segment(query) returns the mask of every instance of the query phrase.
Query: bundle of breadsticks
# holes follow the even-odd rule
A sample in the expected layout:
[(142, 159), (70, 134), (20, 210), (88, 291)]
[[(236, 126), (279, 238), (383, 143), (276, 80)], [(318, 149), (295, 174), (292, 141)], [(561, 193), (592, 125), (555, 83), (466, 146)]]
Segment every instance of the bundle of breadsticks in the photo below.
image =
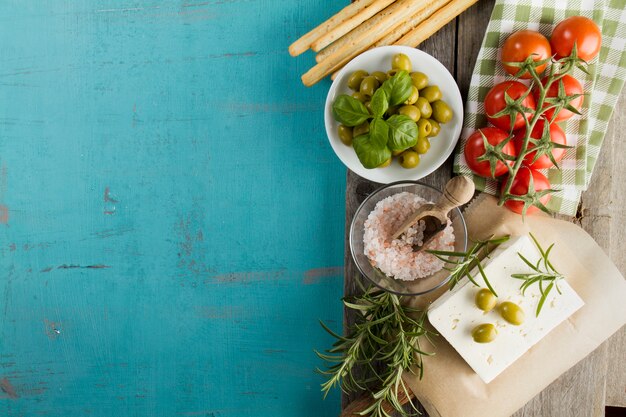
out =
[(357, 0), (294, 42), (289, 48), (289, 53), (294, 57), (310, 49), (317, 52), (316, 58), (317, 64), (301, 77), (304, 86), (311, 86), (330, 74), (335, 75), (351, 59), (370, 48), (386, 45), (402, 45), (415, 47), (433, 34), (477, 1), (478, 0)]

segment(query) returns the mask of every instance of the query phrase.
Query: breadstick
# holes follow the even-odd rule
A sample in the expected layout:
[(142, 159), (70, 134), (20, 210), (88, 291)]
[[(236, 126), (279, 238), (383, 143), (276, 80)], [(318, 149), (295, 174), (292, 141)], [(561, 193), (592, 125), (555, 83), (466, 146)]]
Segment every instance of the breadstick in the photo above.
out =
[(429, 9), (420, 10), (409, 19), (404, 22), (399, 26), (374, 44), (374, 47), (390, 45), (394, 43), (409, 31), (430, 17), (434, 13), (449, 2), (451, 0), (432, 0)]
[(311, 44), (311, 49), (316, 52), (319, 51), (344, 35), (382, 10), (395, 1), (396, 0), (375, 0), (372, 4), (353, 16), (336, 26), (336, 27), (320, 37)]
[[(380, 19), (380, 15), (393, 7), (397, 5), (397, 3), (395, 3), (377, 15), (368, 20), (352, 31), (328, 46), (317, 54), (315, 58), (318, 63), (322, 62), (328, 57), (347, 44), (354, 38), (358, 38), (371, 31)], [(442, 6), (437, 6), (437, 2), (425, 1), (421, 1), (415, 3), (420, 3), (419, 7), (413, 15), (414, 16), (422, 10), (429, 10), (428, 14), (432, 14)], [(402, 24), (406, 17), (398, 18), (397, 25)]]
[(399, 25), (406, 17), (415, 14), (418, 10), (428, 7), (421, 2), (417, 2), (413, 0), (399, 0), (360, 26), (367, 26), (368, 30), (363, 34), (357, 37), (345, 35), (350, 38), (347, 43), (312, 68), (301, 77), (302, 81), (305, 86), (311, 86), (346, 63), (354, 57), (365, 50), (375, 42)]
[(393, 44), (397, 45), (403, 45), (415, 47), (428, 38), (461, 13), (479, 0), (452, 0), (452, 1), (432, 15), (431, 17), (406, 34)]
[(385, 13), (390, 9), (397, 6), (398, 2), (396, 2), (376, 15), (361, 24), (350, 32), (335, 41), (317, 53), (315, 58), (317, 63), (324, 61), (329, 56), (347, 44), (353, 39), (363, 36), (372, 30), (373, 27), (380, 21), (381, 15)]
[(289, 46), (289, 52), (291, 56), (297, 56), (309, 49), (311, 44), (324, 34), (345, 20), (360, 12), (376, 0), (357, 0), (353, 3), (352, 3), (324, 22), (304, 35)]

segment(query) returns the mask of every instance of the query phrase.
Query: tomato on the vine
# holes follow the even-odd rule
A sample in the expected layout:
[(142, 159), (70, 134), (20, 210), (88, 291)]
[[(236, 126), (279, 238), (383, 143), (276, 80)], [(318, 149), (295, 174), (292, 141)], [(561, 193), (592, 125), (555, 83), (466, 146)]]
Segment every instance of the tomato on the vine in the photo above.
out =
[[(522, 30), (512, 34), (507, 38), (502, 47), (502, 58), (503, 66), (506, 72), (511, 75), (515, 75), (520, 71), (520, 67), (505, 64), (507, 63), (523, 63), (529, 56), (533, 56), (533, 61), (538, 61), (548, 59), (552, 54), (550, 44), (544, 35), (538, 32), (530, 30)], [(534, 68), (539, 75), (546, 69), (547, 62)], [(526, 79), (531, 78), (531, 74), (526, 70), (519, 78)]]
[[(525, 195), (529, 192), (530, 179), (532, 175), (534, 190), (530, 190), (532, 192), (537, 192), (550, 189), (550, 185), (549, 181), (544, 175), (537, 171), (528, 167), (522, 166), (513, 180), (509, 194), (521, 196)], [(507, 208), (516, 213), (523, 214), (524, 202), (515, 200), (507, 200), (504, 204)], [(549, 193), (539, 198), (540, 203), (544, 205), (550, 200), (551, 196)], [(540, 210), (535, 206), (533, 205), (527, 208), (526, 214), (531, 214)], [(501, 188), (501, 193), (503, 193), (508, 177), (503, 180)]]
[[(540, 156), (535, 162), (533, 162), (536, 152), (530, 152), (524, 159), (524, 165), (528, 166), (535, 169), (551, 168), (553, 164), (548, 155), (544, 154)], [(561, 145), (567, 145), (565, 133), (558, 124), (552, 123), (549, 127), (550, 138), (551, 142)], [(543, 119), (539, 119), (529, 136), (534, 139), (541, 139), (542, 137), (546, 121)], [(515, 133), (513, 141), (517, 155), (521, 149), (524, 137), (526, 133), (526, 129), (522, 129)], [(551, 151), (553, 158), (557, 163), (561, 161), (565, 152), (565, 148), (554, 147)], [(532, 149), (536, 146), (529, 142), (528, 146), (528, 150)]]
[(557, 58), (561, 58), (569, 56), (572, 51), (574, 43), (576, 43), (578, 57), (588, 62), (597, 55), (601, 48), (602, 36), (600, 30), (593, 20), (583, 16), (573, 16), (562, 21), (554, 28), (550, 42), (553, 53), (555, 53)]
[[(503, 115), (497, 118), (491, 117), (506, 108), (505, 93), (512, 99), (516, 100), (525, 95), (528, 91), (528, 87), (520, 82), (516, 81), (505, 81), (494, 86), (485, 96), (484, 105), (487, 118), (493, 125), (508, 132), (510, 129), (510, 115)], [(532, 94), (528, 94), (522, 101), (521, 105), (534, 110), (535, 108), (535, 100)], [(525, 126), (524, 117), (518, 113), (515, 118), (514, 131)], [(526, 113), (527, 118), (531, 118), (533, 113)]]
[[(581, 94), (580, 96), (572, 100), (569, 104), (580, 111), (584, 100), (583, 89), (579, 81), (569, 75), (564, 75), (561, 79), (552, 83), (546, 94), (546, 98), (554, 98), (558, 97), (559, 91), (559, 86), (562, 82), (564, 89), (565, 95), (569, 97), (575, 95)], [(566, 120), (572, 117), (575, 113), (563, 107), (556, 116), (553, 122), (558, 122)], [(544, 115), (548, 120), (552, 120), (555, 109), (550, 109), (545, 111)], [(535, 88), (533, 92), (535, 99), (538, 99), (540, 93), (538, 88)], [(547, 107), (551, 103), (544, 102), (543, 107)], [(545, 87), (546, 82), (546, 78), (542, 79), (542, 83)]]
[[(510, 136), (505, 131), (492, 127), (486, 127), (478, 130), (468, 137), (464, 150), (464, 154), (466, 162), (470, 169), (476, 174), (483, 177), (492, 178), (490, 161), (477, 161), (478, 158), (484, 155), (486, 151), (483, 136), (484, 135), (490, 145), (497, 146)], [(508, 172), (508, 167), (500, 161), (497, 161), (495, 165), (494, 176), (498, 177)], [(511, 156), (516, 156), (515, 149), (511, 140), (502, 147), (502, 152)]]

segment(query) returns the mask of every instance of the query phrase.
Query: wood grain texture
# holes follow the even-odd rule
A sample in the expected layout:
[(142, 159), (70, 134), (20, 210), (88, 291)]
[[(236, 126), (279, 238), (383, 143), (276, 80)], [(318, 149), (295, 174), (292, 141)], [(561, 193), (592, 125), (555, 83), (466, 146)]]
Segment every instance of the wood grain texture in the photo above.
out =
[[(622, 91), (621, 97), (615, 109), (589, 188), (582, 196), (582, 201), (577, 220), (585, 230), (589, 232), (600, 245), (622, 273), (626, 276), (626, 253), (625, 249), (626, 235), (626, 160), (626, 155), (623, 151), (623, 133), (626, 129), (626, 115), (623, 109), (626, 104), (626, 91)], [(606, 351), (607, 364), (606, 393), (606, 406), (626, 407), (626, 362), (622, 359), (626, 357), (626, 327), (619, 331), (602, 346)]]
[[(626, 369), (623, 359), (626, 355), (626, 330), (624, 328), (590, 355), (567, 372), (516, 413), (512, 417), (534, 417), (538, 416), (563, 417), (603, 416), (605, 405), (626, 406)], [(621, 95), (621, 104), (617, 106), (589, 190), (583, 195), (579, 217), (568, 219), (578, 223), (597, 240), (624, 275), (626, 273), (626, 256), (623, 243), (626, 239), (626, 172), (623, 168), (626, 163), (619, 136), (626, 128), (623, 107), (626, 103), (626, 90)], [(450, 33), (438, 33), (421, 46), (453, 70), (465, 100), (474, 65), (495, 0), (485, 0), (477, 3), (457, 18), (456, 25), (449, 25), (445, 28), (455, 37), (456, 55), (451, 57), (449, 43)], [(346, 192), (346, 225), (350, 224), (355, 208), (364, 197), (358, 194), (370, 190), (371, 184), (355, 175), (348, 172)], [(441, 188), (451, 173), (451, 160), (423, 181)], [(354, 293), (353, 277), (358, 276), (349, 253), (346, 252), (345, 264), (346, 272), (345, 290), (348, 295)]]
[(320, 318), (339, 332), (341, 320), (345, 170), (329, 148), (323, 126), (323, 108), (329, 82), (305, 90), (298, 77), (314, 61), (310, 53), (295, 59), (288, 55), (288, 44), (345, 5), (345, 0), (320, 1), (308, 0), (157, 1), (139, 0), (2, 0), (0, 8), (0, 417), (97, 417), (130, 416), (170, 417), (323, 416), (339, 414), (340, 396), (335, 391), (323, 402), (314, 368), (323, 364), (312, 353), (333, 343), (317, 323)]

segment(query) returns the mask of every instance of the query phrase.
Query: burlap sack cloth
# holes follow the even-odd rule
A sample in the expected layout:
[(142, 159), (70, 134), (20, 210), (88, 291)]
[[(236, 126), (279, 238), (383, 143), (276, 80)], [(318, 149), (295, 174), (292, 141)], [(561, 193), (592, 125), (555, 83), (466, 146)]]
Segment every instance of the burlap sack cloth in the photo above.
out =
[[(527, 216), (526, 220), (504, 208), (497, 206), (495, 197), (482, 194), (469, 205), (464, 214), (467, 223), (469, 236), (474, 239), (485, 239), (492, 235), (500, 236), (506, 234), (516, 236), (532, 232), (545, 248), (554, 241), (555, 245), (550, 257), (555, 267), (565, 276), (567, 281), (584, 301), (585, 305), (567, 320), (557, 327), (489, 384), (485, 384), (443, 337), (435, 337), (435, 346), (431, 348), (435, 355), (424, 359), (424, 376), (422, 380), (406, 372), (404, 379), (431, 417), (509, 417), (567, 370), (590, 353), (626, 323), (626, 281), (614, 265), (590, 236), (579, 227), (573, 224), (542, 215)], [(440, 291), (428, 297), (416, 297), (412, 303), (421, 307), (442, 295)]]

